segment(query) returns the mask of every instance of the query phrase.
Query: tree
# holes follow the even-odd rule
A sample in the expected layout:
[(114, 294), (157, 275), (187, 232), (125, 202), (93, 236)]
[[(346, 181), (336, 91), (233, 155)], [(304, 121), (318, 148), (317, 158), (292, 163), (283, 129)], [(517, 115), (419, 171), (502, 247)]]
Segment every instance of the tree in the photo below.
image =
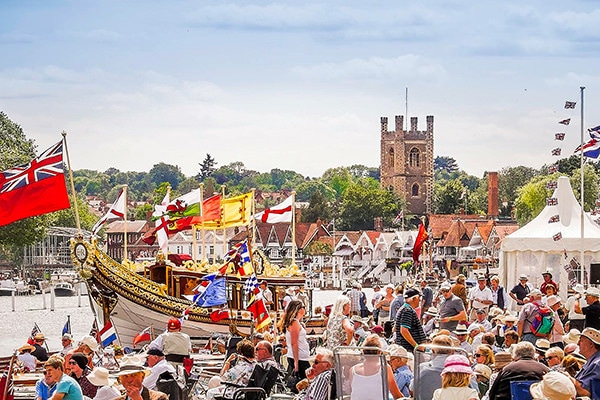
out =
[(518, 190), (518, 196), (515, 202), (515, 207), (517, 222), (522, 226), (526, 224), (530, 221), (542, 211), (546, 204), (546, 199), (552, 195), (552, 191), (546, 188), (546, 184), (550, 181), (557, 180), (560, 174), (556, 172), (555, 174), (543, 176), (535, 176), (526, 184)]
[(319, 219), (326, 221), (329, 221), (331, 218), (332, 212), (327, 200), (320, 191), (316, 191), (311, 195), (309, 206), (302, 211), (301, 222), (315, 222)]
[(180, 183), (185, 177), (178, 166), (171, 165), (161, 162), (162, 163), (155, 164), (149, 172), (150, 180), (156, 185), (157, 185), (163, 182), (168, 182), (173, 189), (177, 189)]
[(445, 156), (439, 156), (434, 158), (434, 171), (445, 171), (449, 173), (455, 172), (459, 169), (458, 165), (455, 159), (451, 157)]
[(302, 202), (309, 201), (311, 197), (315, 192), (319, 192), (328, 202), (335, 200), (335, 193), (333, 189), (326, 185), (319, 179), (313, 179), (311, 180), (307, 180), (299, 184), (296, 188), (296, 200)]
[(361, 178), (356, 182), (349, 185), (343, 194), (340, 216), (341, 221), (339, 225), (340, 229), (353, 230), (368, 230), (374, 228), (374, 219), (381, 216), (388, 226), (402, 207), (401, 200), (393, 192), (381, 188), (378, 182), (371, 178)]
[(211, 176), (215, 170), (217, 164), (214, 158), (207, 152), (205, 159), (200, 164), (200, 172), (196, 177), (198, 181), (203, 182), (207, 178)]
[[(70, 196), (70, 200), (71, 208), (62, 210), (49, 214), (50, 218), (50, 223), (52, 226), (77, 228), (77, 223), (75, 215), (75, 210), (72, 196)], [(76, 198), (81, 229), (90, 231), (98, 219), (90, 210), (85, 200), (82, 197), (78, 196)]]
[[(0, 227), (0, 259), (10, 260), (16, 263), (22, 256), (22, 247), (39, 241), (45, 236), (46, 230), (52, 220), (48, 214), (17, 221), (5, 226)], [(2, 151), (0, 151), (0, 171), (16, 166), (24, 164), (32, 160), (36, 155), (35, 151), (36, 147), (33, 140), (27, 139), (21, 127), (9, 119), (5, 113), (0, 112), (0, 143), (2, 143)]]
[(344, 167), (338, 167), (336, 168), (332, 168), (325, 171), (321, 179), (322, 182), (334, 190), (336, 194), (336, 198), (341, 198), (344, 194), (345, 190), (354, 182), (354, 180), (348, 168)]
[(453, 179), (442, 185), (436, 184), (434, 187), (434, 204), (435, 212), (441, 214), (453, 214), (458, 212), (462, 206), (464, 208), (465, 200), (465, 196), (467, 196), (467, 205), (468, 203), (468, 194), (465, 187), (459, 179)]
[(535, 176), (539, 174), (534, 168), (523, 166), (517, 166), (515, 167), (506, 167), (501, 169), (498, 174), (498, 181), (499, 197), (501, 202), (505, 202), (513, 204), (518, 195), (518, 189), (522, 187), (531, 180)]

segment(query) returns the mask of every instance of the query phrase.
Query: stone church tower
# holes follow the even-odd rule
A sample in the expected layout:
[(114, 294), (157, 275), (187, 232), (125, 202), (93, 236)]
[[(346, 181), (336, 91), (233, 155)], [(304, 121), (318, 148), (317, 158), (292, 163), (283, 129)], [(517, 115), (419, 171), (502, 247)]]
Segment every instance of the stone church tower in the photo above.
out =
[(392, 188), (394, 192), (406, 198), (408, 213), (420, 215), (431, 214), (433, 207), (433, 185), (434, 171), (433, 164), (434, 160), (433, 145), (434, 140), (433, 128), (434, 116), (426, 116), (427, 126), (426, 131), (418, 131), (418, 117), (410, 117), (410, 130), (404, 131), (404, 116), (395, 116), (395, 130), (388, 132), (388, 117), (381, 117), (381, 153), (380, 180), (383, 188)]

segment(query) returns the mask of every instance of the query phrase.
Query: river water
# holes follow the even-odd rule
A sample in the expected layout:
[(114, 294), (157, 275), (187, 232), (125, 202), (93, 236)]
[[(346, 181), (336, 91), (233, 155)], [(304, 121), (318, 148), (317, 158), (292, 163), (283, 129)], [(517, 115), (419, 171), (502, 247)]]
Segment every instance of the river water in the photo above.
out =
[[(87, 296), (57, 297), (52, 300), (49, 294), (38, 294), (30, 296), (0, 296), (0, 356), (6, 356), (25, 344), (36, 322), (47, 339), (48, 348), (52, 351), (57, 351), (61, 349), (61, 336), (62, 330), (69, 317), (73, 336), (77, 341), (84, 335), (89, 334), (94, 319)], [(341, 291), (331, 290), (317, 290), (313, 290), (313, 307), (319, 306), (323, 307), (334, 302)], [(373, 293), (372, 289), (364, 288), (369, 304)]]

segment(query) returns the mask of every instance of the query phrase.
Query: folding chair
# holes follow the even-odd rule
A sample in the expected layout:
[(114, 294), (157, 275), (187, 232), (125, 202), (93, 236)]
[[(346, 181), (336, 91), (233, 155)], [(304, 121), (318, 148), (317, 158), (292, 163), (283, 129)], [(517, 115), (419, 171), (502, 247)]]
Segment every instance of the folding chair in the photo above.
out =
[[(335, 365), (334, 369), (336, 381), (335, 394), (337, 399), (342, 400), (351, 398), (354, 400), (388, 400), (389, 396), (387, 373), (387, 363), (383, 350), (375, 347), (367, 347), (341, 346), (334, 350)], [(368, 375), (360, 375), (355, 372), (356, 367), (372, 370), (375, 373)]]
[(511, 381), (510, 384), (511, 400), (532, 400), (532, 396), (530, 392), (530, 386), (537, 381)]
[(249, 400), (266, 400), (269, 395), (281, 372), (276, 368), (272, 367), (266, 369), (257, 364), (254, 368), (247, 386), (243, 386), (227, 382), (223, 382), (225, 389), (222, 396), (214, 397), (219, 400), (238, 400), (242, 399)]

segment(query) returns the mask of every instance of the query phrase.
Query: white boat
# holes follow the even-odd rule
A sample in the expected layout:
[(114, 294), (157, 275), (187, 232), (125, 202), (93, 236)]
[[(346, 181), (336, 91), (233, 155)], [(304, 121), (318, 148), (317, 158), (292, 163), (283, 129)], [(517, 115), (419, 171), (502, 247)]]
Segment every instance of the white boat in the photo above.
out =
[(77, 293), (72, 283), (65, 281), (55, 281), (51, 283), (52, 289), (53, 287), (54, 295), (57, 297), (68, 297), (73, 296)]
[(0, 296), (12, 296), (12, 294), (16, 292), (16, 285), (14, 281), (10, 279), (3, 279), (5, 280), (0, 280)]

